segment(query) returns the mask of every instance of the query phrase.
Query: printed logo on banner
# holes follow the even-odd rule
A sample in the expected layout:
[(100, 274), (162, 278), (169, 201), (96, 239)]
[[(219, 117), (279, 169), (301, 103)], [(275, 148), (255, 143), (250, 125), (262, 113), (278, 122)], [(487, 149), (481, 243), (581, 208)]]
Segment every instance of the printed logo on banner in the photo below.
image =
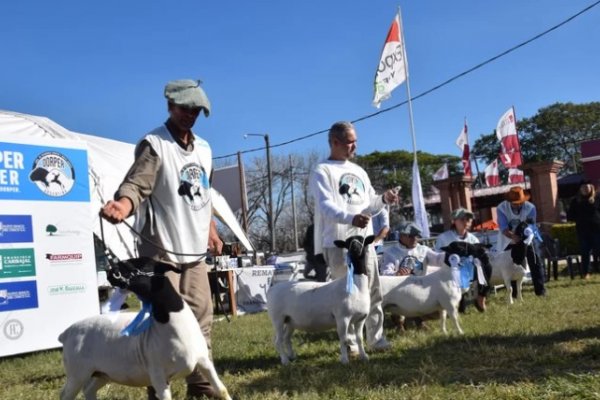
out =
[(38, 301), (36, 281), (20, 281), (16, 282), (0, 283), (0, 312), (27, 309), (38, 308)]
[(33, 242), (32, 218), (31, 215), (0, 215), (0, 243), (29, 243)]
[(83, 253), (66, 253), (58, 254), (46, 253), (46, 259), (52, 264), (75, 264), (83, 262)]
[(30, 248), (25, 248), (21, 249), (0, 249), (0, 278), (8, 278), (32, 276), (36, 276), (34, 249)]
[(40, 154), (35, 160), (31, 171), (29, 175), (30, 180), (35, 183), (42, 192), (52, 197), (61, 197), (69, 193), (73, 186), (75, 179), (75, 171), (69, 159), (61, 153), (53, 151), (48, 151)]
[(22, 335), (24, 331), (24, 326), (19, 320), (15, 319), (11, 319), (6, 322), (4, 326), (3, 331), (5, 337), (11, 340), (15, 340), (19, 339)]
[(73, 230), (63, 229), (56, 224), (47, 224), (45, 230), (45, 234), (48, 236), (56, 237), (57, 236), (78, 236), (82, 233), (81, 232), (77, 230)]
[(84, 293), (86, 290), (86, 285), (82, 283), (75, 284), (64, 284), (52, 286), (48, 287), (48, 291), (49, 295), (67, 295), (71, 294)]
[(87, 151), (81, 148), (61, 147), (56, 147), (48, 145), (32, 145), (28, 144), (3, 142), (0, 139), (0, 200), (25, 200), (67, 202), (73, 201), (80, 202), (89, 202), (90, 198)]
[(24, 170), (24, 162), (23, 164), (24, 157), (22, 153), (18, 151), (12, 151), (3, 149), (0, 153), (0, 192), (9, 193), (19, 193), (20, 189), (19, 170)]

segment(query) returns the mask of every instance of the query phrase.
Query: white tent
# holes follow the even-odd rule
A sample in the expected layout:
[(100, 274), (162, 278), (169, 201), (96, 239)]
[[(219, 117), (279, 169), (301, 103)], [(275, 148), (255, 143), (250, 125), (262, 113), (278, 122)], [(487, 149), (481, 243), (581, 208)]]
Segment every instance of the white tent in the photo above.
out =
[[(132, 163), (134, 154), (134, 144), (104, 138), (70, 131), (51, 120), (47, 118), (8, 111), (0, 110), (0, 140), (8, 131), (12, 135), (17, 134), (22, 137), (29, 137), (34, 145), (36, 139), (63, 139), (83, 141), (87, 144), (91, 199), (92, 210), (99, 210), (106, 202), (112, 198), (122, 179)], [(104, 228), (105, 242), (112, 252), (121, 259), (135, 257), (133, 233), (123, 223), (115, 226), (105, 223)], [(213, 206), (220, 219), (228, 226), (248, 250), (254, 249), (235, 217), (224, 198), (213, 189)], [(100, 237), (100, 223), (99, 214), (93, 213), (93, 232)], [(132, 224), (132, 220), (127, 221)]]

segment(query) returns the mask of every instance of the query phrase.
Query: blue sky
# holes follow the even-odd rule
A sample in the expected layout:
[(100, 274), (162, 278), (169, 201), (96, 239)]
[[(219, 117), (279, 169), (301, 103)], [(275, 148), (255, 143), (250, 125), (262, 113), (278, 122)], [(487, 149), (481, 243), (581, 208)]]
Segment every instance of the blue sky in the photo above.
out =
[[(70, 130), (132, 142), (167, 119), (163, 88), (168, 80), (182, 78), (201, 78), (214, 109), (209, 119), (199, 118), (195, 131), (211, 143), (215, 157), (262, 146), (264, 142), (258, 136), (243, 140), (243, 133), (269, 133), (273, 146), (327, 128), (336, 120), (354, 120), (377, 111), (372, 105), (373, 80), (383, 44), (398, 5), (402, 8), (412, 95), (418, 94), (546, 30), (596, 1), (592, 0), (491, 0), (349, 1), (336, 0), (208, 2), (186, 0), (171, 2), (106, 0), (101, 2), (67, 1), (50, 2), (22, 0), (3, 4), (0, 16), (0, 35), (4, 38), (0, 68), (0, 109), (47, 116)], [(418, 149), (432, 153), (461, 155), (454, 143), (467, 116), (471, 145), (479, 135), (492, 132), (500, 116), (514, 104), (518, 118), (533, 116), (541, 107), (557, 102), (598, 102), (600, 95), (600, 5), (548, 35), (412, 103)], [(412, 150), (406, 105), (357, 124), (360, 154), (400, 149)], [(325, 133), (293, 144), (274, 148), (272, 153), (281, 155), (327, 149)], [(382, 105), (384, 109), (407, 99), (404, 84)], [(245, 159), (264, 156), (262, 151), (244, 155)]]

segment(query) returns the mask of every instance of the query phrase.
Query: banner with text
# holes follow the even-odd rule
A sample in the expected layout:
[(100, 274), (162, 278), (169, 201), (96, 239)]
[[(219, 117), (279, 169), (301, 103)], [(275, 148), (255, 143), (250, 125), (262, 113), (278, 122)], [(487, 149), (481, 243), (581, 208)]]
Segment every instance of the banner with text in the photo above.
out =
[(91, 216), (87, 153), (85, 144), (77, 141), (40, 139), (36, 145), (22, 143), (18, 133), (0, 132), (0, 357), (10, 355), (59, 347), (58, 335), (73, 322), (99, 313), (99, 306)]

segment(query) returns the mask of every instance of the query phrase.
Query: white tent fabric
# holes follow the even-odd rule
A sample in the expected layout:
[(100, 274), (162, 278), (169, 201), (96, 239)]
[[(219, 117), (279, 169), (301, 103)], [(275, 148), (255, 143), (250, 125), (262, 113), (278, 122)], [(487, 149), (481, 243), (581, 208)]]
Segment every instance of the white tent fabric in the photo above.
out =
[[(88, 164), (90, 181), (91, 203), (92, 210), (98, 210), (112, 197), (133, 161), (135, 145), (128, 143), (70, 131), (51, 120), (47, 118), (9, 111), (0, 110), (0, 140), (8, 134), (30, 137), (35, 145), (35, 138), (46, 138), (80, 140), (87, 143), (88, 151)], [(126, 225), (120, 224), (115, 226), (105, 223), (104, 228), (105, 242), (112, 252), (121, 259), (127, 259), (135, 256), (133, 234)], [(213, 189), (213, 195), (215, 199), (213, 206), (223, 222), (229, 227), (248, 250), (254, 249), (236, 219), (224, 198)], [(94, 212), (93, 219), (93, 232), (100, 237), (100, 223), (99, 214)], [(128, 223), (133, 224), (133, 218), (129, 218)]]

